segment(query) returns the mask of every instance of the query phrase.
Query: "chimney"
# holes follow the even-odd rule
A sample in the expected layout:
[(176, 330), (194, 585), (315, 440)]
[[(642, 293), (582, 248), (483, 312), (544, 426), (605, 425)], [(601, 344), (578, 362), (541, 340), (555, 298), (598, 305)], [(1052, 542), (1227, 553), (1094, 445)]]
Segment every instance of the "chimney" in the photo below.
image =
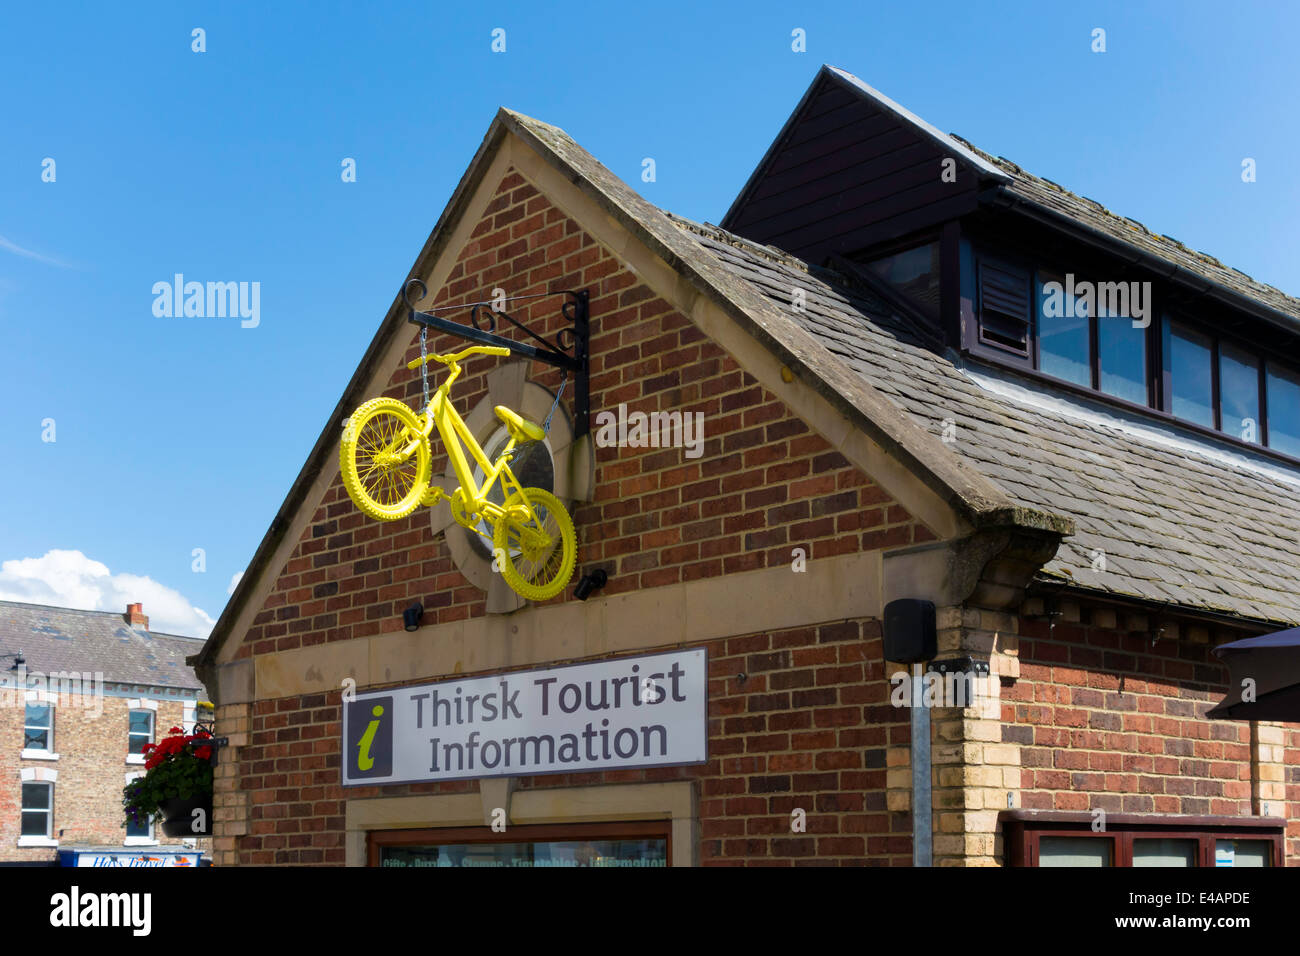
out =
[(142, 603), (127, 604), (127, 610), (124, 616), (127, 623), (133, 627), (138, 626), (148, 631), (148, 617), (142, 613)]

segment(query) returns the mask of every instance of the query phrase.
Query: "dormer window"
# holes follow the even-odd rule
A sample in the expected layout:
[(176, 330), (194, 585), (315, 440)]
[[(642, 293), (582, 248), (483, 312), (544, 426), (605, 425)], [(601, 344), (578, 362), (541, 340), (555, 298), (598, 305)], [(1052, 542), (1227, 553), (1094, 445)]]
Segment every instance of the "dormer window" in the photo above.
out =
[(1152, 300), (1167, 291), (1159, 283), (1131, 278), (1108, 280), (1036, 264), (1027, 253), (992, 253), (963, 238), (960, 244), (963, 347), (977, 357), (1147, 409), (1248, 444), (1300, 459), (1300, 370), (1273, 362), (1267, 348), (1222, 336), (1208, 316), (1195, 319), (1159, 312)]

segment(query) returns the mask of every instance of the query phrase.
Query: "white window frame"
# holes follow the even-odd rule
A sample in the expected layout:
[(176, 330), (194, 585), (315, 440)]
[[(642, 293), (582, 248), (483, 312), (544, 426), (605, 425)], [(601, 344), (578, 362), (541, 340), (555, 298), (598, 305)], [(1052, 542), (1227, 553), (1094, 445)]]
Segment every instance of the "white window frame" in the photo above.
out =
[(48, 708), (49, 720), (47, 731), (47, 746), (43, 748), (23, 748), (20, 753), (20, 760), (59, 760), (59, 754), (54, 751), (55, 715), (56, 711), (55, 700), (48, 695), (29, 691), (26, 695), (24, 702), (24, 716), (23, 733), (25, 742), (27, 728), (32, 725), (27, 724), (26, 708), (31, 705), (44, 706)]
[[(123, 847), (151, 847), (160, 845), (155, 828), (157, 823), (151, 815), (148, 820), (148, 836), (124, 836)], [(128, 783), (145, 775), (143, 771), (125, 772), (123, 782)]]
[(51, 836), (54, 832), (53, 819), (55, 807), (55, 786), (57, 779), (57, 771), (51, 769), (35, 768), (23, 768), (20, 772), (21, 784), (45, 784), (49, 794), (49, 808), (44, 811), (47, 816), (47, 831), (45, 836), (21, 836), (21, 821), (23, 812), (39, 812), (37, 811), (23, 811), (20, 790), (19, 811), (19, 834), (17, 844), (19, 848), (44, 847), (58, 847), (58, 840)]
[(149, 743), (157, 743), (157, 701), (132, 699), (128, 701), (128, 752), (126, 756), (126, 763), (142, 765), (146, 760), (146, 755), (141, 753), (130, 753), (131, 741), (133, 735), (130, 729), (130, 719), (134, 712), (150, 712), (150, 736)]

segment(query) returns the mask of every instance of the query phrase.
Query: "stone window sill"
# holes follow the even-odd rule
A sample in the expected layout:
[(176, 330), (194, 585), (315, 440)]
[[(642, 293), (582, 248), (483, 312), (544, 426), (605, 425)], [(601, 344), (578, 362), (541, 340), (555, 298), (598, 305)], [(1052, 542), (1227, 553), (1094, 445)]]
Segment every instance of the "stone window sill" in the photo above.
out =
[(58, 847), (58, 841), (47, 837), (27, 836), (19, 836), (17, 846), (21, 848), (28, 847)]

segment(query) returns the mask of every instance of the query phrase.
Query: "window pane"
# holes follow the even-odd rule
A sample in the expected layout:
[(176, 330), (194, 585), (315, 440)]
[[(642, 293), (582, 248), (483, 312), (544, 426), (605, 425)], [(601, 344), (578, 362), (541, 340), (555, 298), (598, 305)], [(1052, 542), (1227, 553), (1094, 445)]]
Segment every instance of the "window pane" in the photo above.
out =
[(381, 847), (380, 865), (386, 867), (615, 867), (630, 866), (661, 867), (666, 865), (666, 840), (659, 838), (646, 839), (464, 844), (431, 846)]
[(1168, 380), (1170, 403), (1169, 410), (1178, 418), (1213, 428), (1211, 349), (1210, 338), (1167, 321), (1164, 325), (1164, 370)]
[(39, 810), (48, 810), (50, 806), (51, 787), (45, 783), (22, 783), (22, 811)]
[(24, 732), (23, 748), (33, 750), (49, 750), (49, 730), (26, 728)]
[(1039, 838), (1039, 867), (1106, 867), (1112, 865), (1112, 853), (1113, 841), (1108, 838), (1076, 837), (1056, 837), (1044, 836)]
[(1221, 431), (1245, 441), (1260, 442), (1259, 416), (1259, 363), (1256, 357), (1229, 344), (1220, 342), (1220, 401)]
[(1268, 841), (1248, 840), (1216, 840), (1215, 866), (1224, 867), (1265, 867), (1270, 865), (1271, 855), (1271, 845)]
[(137, 825), (128, 818), (126, 825), (126, 837), (139, 837), (148, 838), (152, 836), (150, 821), (146, 820), (142, 825)]
[(134, 734), (138, 733), (151, 734), (151, 724), (152, 712), (148, 711), (132, 711), (130, 714), (130, 732)]
[(49, 814), (45, 811), (38, 811), (34, 812), (24, 811), (21, 815), (21, 836), (49, 836)]
[(1099, 389), (1110, 395), (1143, 405), (1148, 404), (1146, 341), (1146, 329), (1134, 327), (1132, 317), (1098, 315)]
[(1037, 289), (1037, 313), (1039, 360), (1039, 370), (1048, 375), (1086, 387), (1091, 387), (1090, 334), (1090, 322), (1085, 303), (1079, 303), (1075, 297), (1065, 297), (1062, 278), (1054, 275), (1041, 275)]
[(895, 287), (929, 316), (937, 321), (940, 313), (939, 302), (940, 290), (939, 246), (936, 242), (878, 259), (867, 264), (868, 269)]
[(1133, 844), (1133, 867), (1196, 867), (1196, 857), (1198, 846), (1196, 840), (1176, 839), (1134, 839)]
[(41, 728), (48, 728), (50, 725), (50, 709), (49, 705), (43, 704), (30, 704), (26, 704), (25, 715), (25, 722), (28, 727)]
[(1270, 363), (1267, 369), (1267, 397), (1269, 446), (1283, 453), (1300, 457), (1300, 375), (1280, 368)]

